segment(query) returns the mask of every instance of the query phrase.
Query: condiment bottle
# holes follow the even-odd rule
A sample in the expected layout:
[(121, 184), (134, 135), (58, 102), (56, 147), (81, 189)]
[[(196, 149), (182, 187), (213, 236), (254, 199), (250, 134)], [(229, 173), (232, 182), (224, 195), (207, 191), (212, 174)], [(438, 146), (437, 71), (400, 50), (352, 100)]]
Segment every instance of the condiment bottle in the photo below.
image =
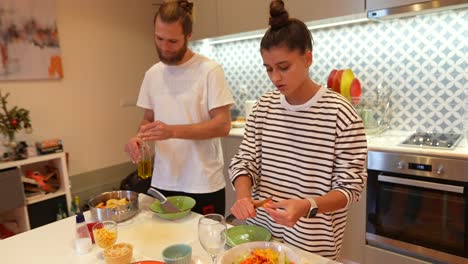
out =
[(80, 213), (81, 212), (80, 203), (80, 199), (78, 195), (75, 196), (75, 197), (76, 213)]
[(76, 253), (80, 255), (88, 253), (92, 248), (92, 241), (83, 213), (78, 213), (76, 216), (76, 222), (75, 243), (75, 249)]
[(138, 164), (138, 176), (143, 179), (146, 179), (152, 176), (153, 155), (153, 150), (152, 146), (145, 141), (141, 142), (140, 147), (141, 159)]
[(70, 208), (71, 214), (71, 215), (75, 215), (81, 212), (80, 208), (79, 201), (79, 196), (76, 195), (74, 199), (74, 201), (72, 201), (71, 206), (71, 210)]
[(66, 212), (63, 210), (62, 205), (60, 202), (58, 205), (58, 212), (56, 216), (56, 219), (59, 220), (64, 219), (68, 217)]

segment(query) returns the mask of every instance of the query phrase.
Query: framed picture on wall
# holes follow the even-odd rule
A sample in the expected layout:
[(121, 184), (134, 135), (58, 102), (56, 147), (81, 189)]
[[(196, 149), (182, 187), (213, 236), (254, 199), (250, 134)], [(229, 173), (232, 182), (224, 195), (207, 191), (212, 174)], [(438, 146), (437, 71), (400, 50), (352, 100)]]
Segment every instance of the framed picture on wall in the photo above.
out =
[(0, 80), (20, 80), (43, 79), (59, 79), (63, 78), (63, 71), (56, 19), (56, 0), (0, 0)]

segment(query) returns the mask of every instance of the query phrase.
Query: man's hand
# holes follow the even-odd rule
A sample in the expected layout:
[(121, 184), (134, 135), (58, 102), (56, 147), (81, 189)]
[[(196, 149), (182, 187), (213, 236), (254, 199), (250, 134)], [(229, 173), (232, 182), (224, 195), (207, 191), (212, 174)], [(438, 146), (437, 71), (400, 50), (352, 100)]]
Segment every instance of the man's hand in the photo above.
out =
[(128, 142), (126, 144), (124, 150), (130, 157), (132, 162), (134, 163), (138, 163), (139, 162), (141, 158), (141, 154), (139, 148), (140, 142), (141, 144), (141, 139), (140, 139), (136, 136), (131, 138), (130, 138)]
[(164, 122), (159, 121), (155, 121), (141, 126), (139, 132), (138, 136), (143, 140), (146, 141), (159, 141), (169, 139), (174, 137), (174, 131), (173, 131), (171, 126), (164, 123)]

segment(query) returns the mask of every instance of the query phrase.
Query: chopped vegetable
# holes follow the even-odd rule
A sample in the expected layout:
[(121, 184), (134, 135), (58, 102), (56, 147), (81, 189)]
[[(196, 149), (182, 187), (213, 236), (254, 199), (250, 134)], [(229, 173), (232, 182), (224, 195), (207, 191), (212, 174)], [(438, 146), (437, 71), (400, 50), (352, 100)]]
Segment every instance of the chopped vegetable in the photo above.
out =
[(241, 256), (238, 261), (237, 261), (232, 264), (294, 264), (293, 262), (289, 261), (286, 255), (282, 251), (281, 253), (272, 249), (267, 248), (265, 249), (256, 249), (252, 250), (249, 254), (245, 256)]
[(116, 208), (117, 206), (126, 205), (130, 202), (125, 198), (121, 198), (123, 199), (111, 199), (107, 200), (105, 204), (102, 202), (101, 202), (95, 206), (98, 208)]

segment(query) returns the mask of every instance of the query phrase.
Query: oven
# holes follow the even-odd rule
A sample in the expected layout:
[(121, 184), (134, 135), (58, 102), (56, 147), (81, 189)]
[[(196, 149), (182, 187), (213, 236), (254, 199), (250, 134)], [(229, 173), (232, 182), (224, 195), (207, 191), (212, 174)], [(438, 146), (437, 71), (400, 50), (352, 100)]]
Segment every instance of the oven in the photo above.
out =
[(366, 234), (366, 241), (369, 245), (434, 263), (468, 263), (468, 160), (454, 159), (370, 151), (368, 155), (367, 213)]

